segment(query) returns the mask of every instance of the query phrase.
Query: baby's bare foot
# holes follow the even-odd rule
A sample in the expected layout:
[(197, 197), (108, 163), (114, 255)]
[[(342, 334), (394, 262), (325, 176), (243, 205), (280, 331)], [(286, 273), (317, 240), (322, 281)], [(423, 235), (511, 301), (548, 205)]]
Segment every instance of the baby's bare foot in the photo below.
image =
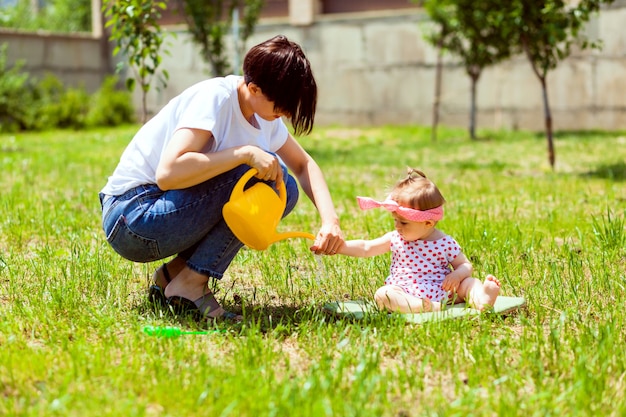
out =
[(432, 301), (427, 298), (423, 298), (422, 301), (423, 308), (423, 312), (430, 312), (441, 311), (441, 303)]
[(479, 303), (476, 303), (476, 308), (482, 311), (483, 310), (494, 305), (500, 290), (500, 283), (498, 279), (492, 275), (487, 275), (483, 283), (483, 293), (478, 298)]

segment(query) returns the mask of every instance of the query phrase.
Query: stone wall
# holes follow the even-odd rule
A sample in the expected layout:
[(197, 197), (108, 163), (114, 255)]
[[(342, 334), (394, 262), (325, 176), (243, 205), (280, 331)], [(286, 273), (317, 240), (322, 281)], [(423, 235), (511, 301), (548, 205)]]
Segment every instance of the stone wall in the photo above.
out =
[(7, 62), (13, 64), (17, 61), (24, 61), (23, 69), (34, 77), (41, 78), (47, 73), (52, 73), (65, 83), (72, 86), (83, 86), (87, 91), (92, 92), (98, 89), (106, 75), (113, 72), (108, 44), (105, 39), (95, 37), (89, 34), (56, 34), (44, 32), (26, 32), (2, 29), (0, 27), (0, 45), (7, 44)]
[[(326, 16), (318, 16), (310, 26), (294, 26), (285, 20), (263, 21), (247, 44), (251, 46), (276, 34), (283, 34), (302, 45), (313, 66), (320, 92), (316, 122), (320, 124), (358, 125), (407, 124), (430, 125), (432, 118), (432, 105), (434, 97), (436, 50), (423, 39), (424, 33), (432, 28), (425, 13), (417, 11), (394, 11)], [(626, 7), (618, 2), (618, 6), (602, 11), (587, 27), (588, 36), (604, 41), (602, 51), (577, 51), (548, 76), (548, 92), (555, 130), (595, 129), (622, 129), (626, 128), (626, 61), (626, 32), (620, 29), (626, 19)], [(541, 86), (526, 57), (518, 56), (500, 65), (485, 70), (478, 84), (477, 101), (478, 108), (477, 121), (478, 128), (499, 128), (544, 130), (544, 116)], [(170, 49), (175, 52), (163, 61), (170, 74), (170, 81), (166, 90), (152, 95), (151, 108), (157, 109), (185, 87), (208, 76), (208, 67), (201, 59), (194, 45), (181, 29), (170, 28), (178, 34)], [(441, 123), (461, 127), (469, 125), (470, 81), (463, 69), (452, 57), (446, 56), (442, 84)]]
[[(397, 11), (315, 16), (311, 24), (295, 25), (287, 18), (266, 19), (260, 22), (253, 37), (247, 44), (251, 46), (276, 34), (283, 34), (302, 45), (313, 66), (320, 92), (316, 122), (325, 125), (431, 124), (434, 89), (436, 52), (422, 37), (431, 27), (426, 15), (419, 10)], [(626, 1), (617, 1), (614, 6), (601, 12), (587, 27), (588, 36), (604, 41), (602, 51), (578, 51), (548, 75), (549, 94), (555, 130), (589, 129), (626, 129), (626, 34), (622, 27), (626, 19)], [(501, 128), (543, 130), (544, 122), (541, 87), (527, 60), (520, 56), (485, 71), (478, 85), (478, 128)], [(9, 60), (25, 59), (34, 74), (52, 70), (71, 83), (82, 82), (92, 91), (104, 75), (112, 71), (105, 42), (94, 37), (12, 34), (0, 31), (0, 43), (9, 40)], [(164, 55), (163, 66), (170, 74), (169, 86), (159, 91), (153, 88), (148, 97), (150, 112), (154, 113), (170, 99), (191, 84), (209, 76), (208, 68), (183, 27), (169, 27), (178, 36), (168, 38), (169, 55)], [(458, 63), (448, 56), (445, 60), (442, 91), (441, 123), (454, 126), (468, 126), (471, 83)], [(138, 91), (134, 96), (139, 109), (140, 97)]]

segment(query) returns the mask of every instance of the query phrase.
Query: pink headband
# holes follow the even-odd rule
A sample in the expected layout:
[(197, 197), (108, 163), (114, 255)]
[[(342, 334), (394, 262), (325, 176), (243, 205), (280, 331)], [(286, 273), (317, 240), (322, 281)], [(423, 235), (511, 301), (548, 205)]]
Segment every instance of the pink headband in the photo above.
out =
[(384, 201), (380, 202), (368, 197), (356, 197), (360, 208), (364, 210), (373, 208), (382, 207), (391, 212), (396, 212), (403, 217), (409, 220), (420, 222), (420, 221), (433, 220), (437, 221), (443, 219), (443, 207), (441, 206), (432, 209), (424, 210), (419, 210), (401, 206), (395, 201), (388, 198)]

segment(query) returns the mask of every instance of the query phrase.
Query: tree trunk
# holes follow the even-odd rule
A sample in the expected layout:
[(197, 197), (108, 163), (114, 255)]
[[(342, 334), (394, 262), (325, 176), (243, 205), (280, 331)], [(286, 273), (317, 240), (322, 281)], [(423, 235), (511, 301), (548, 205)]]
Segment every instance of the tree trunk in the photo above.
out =
[(431, 133), (431, 138), (432, 142), (436, 142), (437, 138), (437, 130), (439, 119), (439, 111), (441, 96), (441, 86), (443, 61), (443, 57), (442, 38), (441, 38), (438, 44), (437, 53), (436, 73), (435, 84), (435, 89), (433, 107), (433, 113)]
[(104, 36), (104, 22), (102, 10), (102, 0), (91, 0), (91, 30), (93, 37), (99, 39)]
[(525, 51), (531, 65), (533, 71), (540, 81), (542, 89), (542, 93), (544, 105), (545, 125), (548, 147), (548, 157), (551, 168), (554, 170), (555, 162), (555, 155), (552, 131), (552, 118), (549, 104), (546, 79), (547, 79), (547, 68), (540, 72), (529, 51), (527, 41), (523, 36), (521, 40), (523, 49)]
[(470, 115), (470, 123), (469, 128), (470, 138), (475, 141), (476, 138), (476, 115), (477, 111), (476, 106), (476, 97), (477, 83), (480, 75), (472, 74), (470, 75), (471, 83), (471, 92)]
[(143, 88), (143, 84), (142, 86), (142, 116), (141, 120), (142, 124), (146, 123), (148, 119), (147, 102), (147, 93)]
[(554, 170), (555, 164), (555, 154), (553, 141), (552, 122), (552, 118), (549, 104), (547, 88), (546, 79), (545, 74), (540, 80), (542, 88), (542, 92), (544, 105), (545, 123), (547, 139), (548, 151), (548, 156), (550, 165), (553, 171)]

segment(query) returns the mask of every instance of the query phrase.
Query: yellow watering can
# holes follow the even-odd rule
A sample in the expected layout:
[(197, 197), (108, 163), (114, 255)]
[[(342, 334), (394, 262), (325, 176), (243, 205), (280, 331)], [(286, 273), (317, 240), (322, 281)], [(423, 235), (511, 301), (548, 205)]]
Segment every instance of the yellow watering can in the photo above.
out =
[(260, 181), (244, 191), (244, 186), (258, 171), (253, 168), (244, 174), (234, 187), (229, 201), (223, 206), (223, 216), (227, 224), (235, 236), (248, 247), (258, 250), (263, 250), (276, 241), (294, 237), (302, 237), (314, 240), (315, 235), (304, 232), (291, 232), (277, 233), (276, 229), (286, 206), (286, 192), (284, 180), (278, 186), (278, 194), (267, 184)]

